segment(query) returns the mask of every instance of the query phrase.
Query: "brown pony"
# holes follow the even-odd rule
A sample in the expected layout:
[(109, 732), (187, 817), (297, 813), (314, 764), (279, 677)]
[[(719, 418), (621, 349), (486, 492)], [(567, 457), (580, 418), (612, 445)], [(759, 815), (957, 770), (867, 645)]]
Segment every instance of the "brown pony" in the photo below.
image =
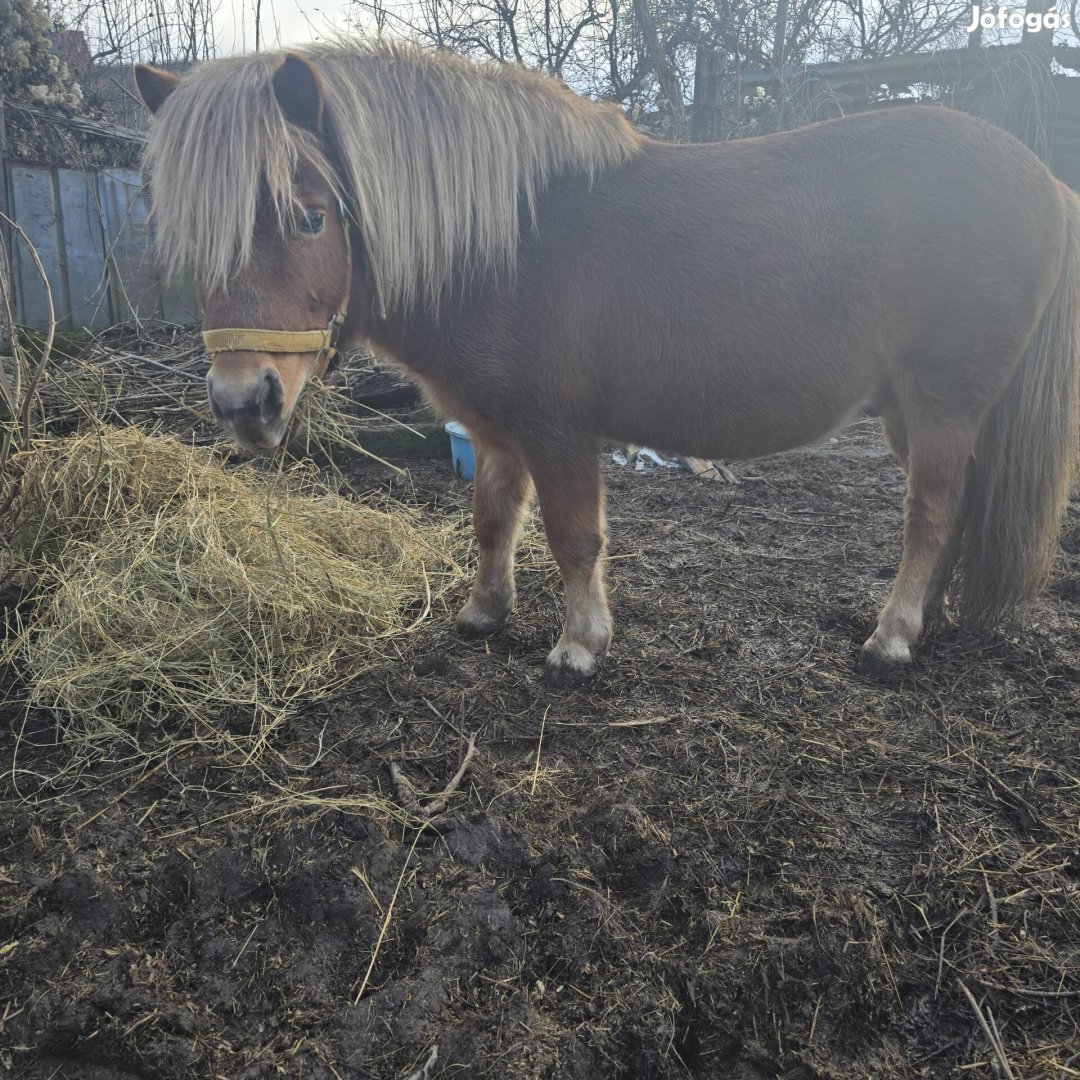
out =
[(367, 340), (411, 371), (438, 408), (468, 425), (477, 450), (474, 519), (479, 545), (478, 576), (458, 621), (463, 630), (486, 633), (504, 621), (514, 607), (514, 545), (533, 484), (566, 591), (566, 623), (547, 665), (555, 677), (589, 676), (608, 648), (612, 630), (601, 565), (605, 541), (597, 440), (607, 436), (712, 459), (766, 455), (818, 439), (863, 409), (878, 414), (908, 476), (903, 555), (897, 579), (863, 654), (872, 665), (903, 664), (958, 562), (960, 608), (973, 620), (989, 623), (1038, 590), (1050, 567), (1077, 455), (1080, 264), (1080, 201), (1020, 142), (993, 126), (944, 108), (914, 107), (853, 116), (784, 134), (714, 145), (670, 145), (642, 137), (612, 104), (593, 104), (538, 73), (395, 44), (360, 42), (208, 62), (181, 79), (140, 65), (135, 72), (142, 96), (156, 116), (147, 153), (160, 246), (170, 266), (194, 268), (214, 362), (207, 379), (213, 415), (245, 446), (277, 446), (306, 380), (323, 372), (338, 320), (345, 340)]

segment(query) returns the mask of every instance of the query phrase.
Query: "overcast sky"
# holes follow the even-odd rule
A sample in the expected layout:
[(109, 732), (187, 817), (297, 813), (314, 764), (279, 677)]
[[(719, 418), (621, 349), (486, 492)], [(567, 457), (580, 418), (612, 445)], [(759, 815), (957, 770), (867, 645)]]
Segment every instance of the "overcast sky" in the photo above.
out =
[[(349, 14), (353, 8), (349, 0), (261, 0), (261, 46), (266, 49), (304, 44), (358, 28), (349, 24)], [(214, 24), (219, 56), (254, 50), (255, 7), (260, 0), (215, 0)], [(984, 41), (1002, 43), (1019, 39), (1019, 32), (991, 30), (984, 33)], [(1007, 0), (1008, 10), (1024, 11), (1024, 5), (1018, 0)], [(390, 6), (400, 8), (410, 6), (408, 0), (398, 0)], [(996, 12), (997, 6), (980, 4), (984, 9)]]
[[(262, 0), (262, 47), (268, 48), (306, 43), (326, 36), (335, 29), (343, 30), (347, 28), (346, 14), (349, 6), (348, 0), (325, 0), (319, 3), (303, 2), (299, 0)], [(219, 51), (222, 55), (254, 49), (255, 0), (223, 0), (214, 17), (218, 35)]]

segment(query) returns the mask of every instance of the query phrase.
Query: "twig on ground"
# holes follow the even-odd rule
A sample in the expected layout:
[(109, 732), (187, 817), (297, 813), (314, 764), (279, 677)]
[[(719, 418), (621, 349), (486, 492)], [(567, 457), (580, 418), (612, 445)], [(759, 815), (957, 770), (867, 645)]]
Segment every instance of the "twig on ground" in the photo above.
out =
[(1008, 1080), (1016, 1080), (1016, 1076), (1009, 1063), (991, 1014), (989, 1014), (989, 1022), (973, 995), (962, 980), (958, 980), (958, 984), (968, 1001), (976, 1016), (978, 1022), (986, 1037), (1002, 1071)]
[(729, 484), (738, 485), (740, 481), (736, 474), (722, 462), (683, 455), (678, 459), (697, 479), (722, 480)]
[(379, 954), (387, 933), (397, 899), (416, 848), (422, 834), (427, 826), (426, 822), (417, 833), (409, 850), (405, 857), (400, 874), (385, 912), (370, 960), (364, 975), (359, 985), (353, 1001), (353, 1007), (357, 1006), (365, 993)]
[(404, 808), (411, 814), (420, 818), (428, 818), (440, 813), (446, 808), (449, 799), (457, 790), (476, 751), (474, 734), (470, 736), (467, 749), (459, 768), (442, 792), (426, 804), (421, 804), (417, 799), (412, 785), (396, 762), (389, 762), (389, 771), (397, 794)]

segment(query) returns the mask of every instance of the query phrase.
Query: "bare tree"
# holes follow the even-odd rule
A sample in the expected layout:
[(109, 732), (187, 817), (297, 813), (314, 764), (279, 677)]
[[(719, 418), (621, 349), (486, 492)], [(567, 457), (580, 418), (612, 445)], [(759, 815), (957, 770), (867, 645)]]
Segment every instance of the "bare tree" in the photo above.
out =
[(684, 140), (688, 135), (682, 90), (673, 60), (668, 48), (662, 47), (656, 21), (648, 0), (634, 0), (633, 9), (641, 32), (644, 49), (644, 58), (648, 67), (655, 75), (659, 91), (658, 106), (667, 114), (672, 137), (676, 140)]
[(691, 94), (695, 102), (689, 128), (699, 113), (697, 93), (705, 86), (714, 97), (719, 73), (813, 62), (853, 60), (963, 43), (963, 30), (970, 18), (970, 0), (601, 0), (352, 0), (352, 27), (374, 33), (391, 32), (468, 54), (519, 62), (559, 75), (580, 92), (623, 102), (644, 125), (670, 137), (685, 138), (688, 126), (684, 112)]
[(216, 48), (214, 17), (217, 4), (212, 0), (49, 0), (47, 7), (54, 24), (84, 32), (94, 60), (108, 59), (117, 63), (141, 60), (161, 64), (179, 64), (192, 63), (214, 55)]

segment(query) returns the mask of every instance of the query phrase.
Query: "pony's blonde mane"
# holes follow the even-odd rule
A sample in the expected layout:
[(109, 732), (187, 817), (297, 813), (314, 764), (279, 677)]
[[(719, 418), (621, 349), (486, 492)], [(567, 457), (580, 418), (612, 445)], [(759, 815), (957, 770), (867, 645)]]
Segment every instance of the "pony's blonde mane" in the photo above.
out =
[(362, 40), (315, 46), (301, 51), (319, 72), (325, 97), (326, 138), (343, 175), (337, 178), (315, 137), (287, 122), (274, 96), (271, 79), (284, 54), (262, 54), (207, 62), (185, 77), (161, 108), (150, 136), (146, 159), (153, 192), (158, 245), (169, 269), (192, 268), (205, 288), (224, 290), (231, 276), (251, 263), (259, 197), (268, 197), (284, 233), (295, 218), (294, 172), (300, 159), (309, 158), (349, 202), (361, 228), (382, 311), (438, 304), (454, 275), (513, 269), (523, 206), (530, 221), (538, 195), (552, 178), (571, 173), (592, 177), (629, 159), (642, 141), (617, 107), (581, 99), (557, 81), (519, 67), (472, 61), (406, 44)]

